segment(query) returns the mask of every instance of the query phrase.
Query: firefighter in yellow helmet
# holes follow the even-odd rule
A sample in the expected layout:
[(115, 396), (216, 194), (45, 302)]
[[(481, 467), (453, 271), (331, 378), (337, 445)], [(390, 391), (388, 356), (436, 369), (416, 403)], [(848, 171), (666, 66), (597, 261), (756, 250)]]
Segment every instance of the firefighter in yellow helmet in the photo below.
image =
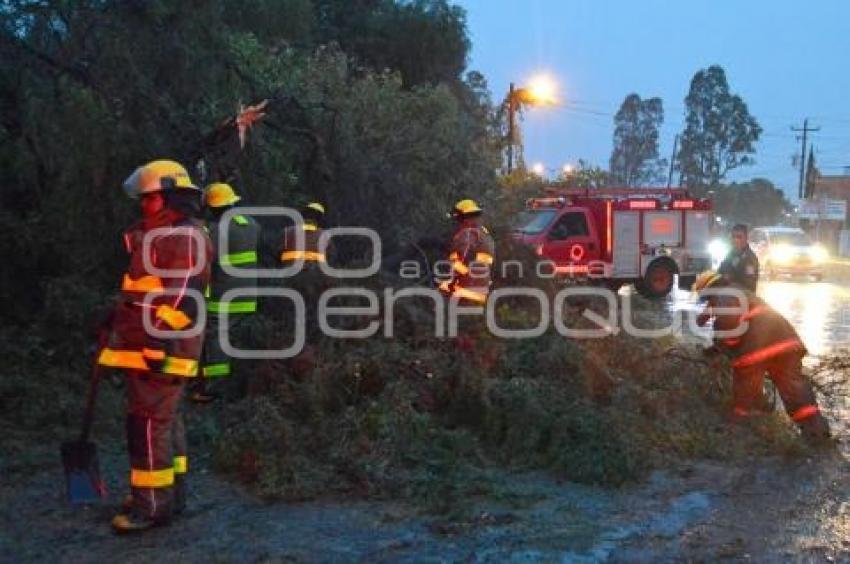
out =
[[(302, 223), (289, 226), (284, 231), (281, 245), (280, 260), (284, 266), (303, 258), (305, 269), (313, 269), (320, 263), (327, 262), (327, 249), (321, 250), (318, 244), (324, 222), (325, 212), (325, 206), (318, 202), (309, 202), (299, 210), (303, 219)], [(299, 247), (297, 241), (299, 232), (303, 233), (303, 247)]]
[[(812, 387), (802, 376), (802, 359), (808, 352), (795, 330), (787, 320), (749, 290), (731, 285), (722, 275), (714, 271), (709, 271), (698, 276), (693, 289), (706, 305), (696, 321), (701, 327), (714, 318), (713, 330), (728, 332), (743, 329), (742, 324), (747, 323), (746, 330), (738, 336), (714, 337), (715, 348), (730, 357), (733, 370), (733, 418), (740, 420), (759, 414), (763, 396), (763, 381), (765, 374), (773, 381), (781, 397), (788, 415), (800, 428), (805, 438), (813, 442), (822, 442), (830, 437), (829, 424), (820, 412)], [(718, 308), (738, 308), (739, 314), (724, 313)]]
[(299, 260), (303, 260), (302, 266), (298, 273), (285, 279), (284, 284), (299, 293), (304, 300), (305, 306), (305, 319), (296, 319), (295, 323), (303, 324), (305, 331), (305, 347), (289, 364), (296, 376), (306, 375), (313, 367), (315, 354), (315, 346), (320, 334), (317, 316), (317, 309), (320, 296), (330, 285), (331, 281), (322, 271), (320, 265), (324, 263), (333, 262), (334, 250), (329, 241), (325, 248), (320, 248), (319, 241), (325, 224), (326, 208), (322, 202), (313, 201), (301, 206), (299, 210), (302, 221), (285, 228), (280, 246), (279, 260), (283, 266), (288, 266)]
[(456, 227), (449, 244), (448, 253), (448, 261), (451, 266), (450, 276), (439, 283), (439, 288), (446, 296), (455, 297), (465, 304), (483, 305), (486, 301), (491, 282), (491, 272), (494, 259), (494, 241), (488, 230), (481, 223), (480, 218), (483, 210), (474, 200), (465, 199), (457, 202), (449, 214), (456, 222)]
[[(118, 533), (144, 530), (168, 521), (185, 506), (185, 476), (188, 466), (184, 428), (179, 405), (185, 379), (197, 376), (204, 328), (197, 328), (203, 305), (202, 293), (209, 280), (211, 244), (200, 220), (201, 192), (192, 182), (183, 166), (171, 160), (157, 160), (140, 167), (125, 181), (124, 188), (128, 195), (140, 201), (142, 219), (124, 233), (123, 241), (128, 254), (128, 267), (123, 276), (120, 297), (115, 306), (108, 344), (99, 354), (98, 364), (123, 369), (127, 376), (127, 427), (131, 494), (111, 524)], [(169, 339), (147, 328), (174, 332)]]
[[(225, 183), (213, 183), (206, 187), (204, 194), (204, 203), (212, 216), (207, 225), (214, 249), (214, 257), (212, 261), (211, 279), (207, 294), (207, 325), (199, 377), (193, 385), (189, 399), (200, 404), (214, 400), (215, 394), (208, 384), (217, 379), (230, 376), (232, 369), (230, 357), (222, 350), (219, 334), (219, 328), (225, 318), (229, 336), (250, 315), (256, 312), (257, 302), (255, 289), (257, 284), (256, 276), (235, 276), (225, 271), (224, 266), (242, 269), (256, 269), (258, 260), (257, 253), (260, 229), (256, 221), (248, 215), (228, 213), (228, 221), (223, 223), (224, 215), (234, 208), (241, 199), (230, 185)], [(250, 292), (226, 302), (222, 301), (222, 295), (231, 290), (245, 290)], [(225, 236), (227, 243), (226, 249), (221, 245)]]

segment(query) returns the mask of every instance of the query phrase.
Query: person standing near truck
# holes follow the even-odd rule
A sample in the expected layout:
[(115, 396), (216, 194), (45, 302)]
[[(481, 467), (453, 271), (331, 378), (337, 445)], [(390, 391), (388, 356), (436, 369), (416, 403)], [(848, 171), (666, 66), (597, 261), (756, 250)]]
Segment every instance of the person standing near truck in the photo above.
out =
[(748, 241), (748, 234), (747, 225), (737, 224), (732, 228), (731, 235), (732, 247), (718, 268), (718, 272), (730, 283), (755, 293), (759, 275), (759, 262), (757, 257), (750, 247)]

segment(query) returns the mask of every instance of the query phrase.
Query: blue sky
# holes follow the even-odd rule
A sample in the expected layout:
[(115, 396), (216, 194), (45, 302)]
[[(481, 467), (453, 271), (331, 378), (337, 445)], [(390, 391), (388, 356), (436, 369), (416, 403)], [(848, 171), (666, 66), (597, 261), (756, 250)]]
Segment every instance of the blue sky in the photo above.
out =
[(805, 116), (822, 131), (809, 136), (815, 145), (816, 161), (824, 174), (839, 174), (850, 162), (850, 4), (843, 0), (816, 0), (808, 3), (786, 0), (620, 0), (465, 0), (456, 2), (467, 10), (468, 26), (473, 46), (468, 68), (482, 71), (488, 80), (494, 100), (504, 97), (511, 80), (520, 85), (537, 71), (546, 71), (558, 80), (563, 106), (528, 110), (523, 123), (526, 163), (541, 162), (551, 170), (581, 158), (606, 167), (611, 149), (613, 116), (625, 96), (634, 91), (643, 97), (660, 96), (664, 102), (665, 116), (660, 149), (669, 158), (675, 134), (683, 129), (684, 101), (692, 75), (699, 69), (717, 63), (725, 68), (732, 92), (741, 95), (764, 129), (754, 165), (737, 170), (730, 178), (767, 177), (796, 199), (798, 172), (792, 167), (791, 156), (800, 152), (800, 143), (790, 126), (800, 126)]

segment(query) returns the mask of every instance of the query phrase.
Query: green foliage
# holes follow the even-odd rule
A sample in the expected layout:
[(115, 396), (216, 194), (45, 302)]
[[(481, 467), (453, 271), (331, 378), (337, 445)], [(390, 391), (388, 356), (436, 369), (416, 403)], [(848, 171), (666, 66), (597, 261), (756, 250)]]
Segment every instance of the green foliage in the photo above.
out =
[[(715, 186), (710, 195), (713, 201), (715, 213), (731, 223), (742, 223), (753, 226), (759, 226), (781, 224), (784, 220), (784, 214), (790, 211), (792, 206), (785, 196), (782, 190), (775, 187), (768, 179), (756, 178), (748, 182)], [(758, 201), (757, 207), (751, 204)]]
[(659, 158), (658, 145), (659, 129), (664, 119), (662, 100), (658, 98), (641, 99), (638, 94), (632, 93), (626, 97), (614, 118), (615, 127), (614, 131), (613, 148), (609, 166), (610, 173), (615, 182), (624, 186), (646, 186), (657, 182), (660, 178), (665, 161)]
[[(154, 158), (172, 157), (192, 168), (201, 155), (214, 180), (224, 169), (248, 205), (296, 205), (308, 198), (328, 202), (330, 223), (377, 228), (388, 250), (405, 239), (417, 238), (441, 220), (445, 211), (458, 197), (480, 197), (494, 186), (499, 149), (489, 135), (490, 111), (484, 78), (473, 73), (466, 82), (462, 77), (468, 46), (463, 11), (442, 1), (341, 3), (303, 0), (184, 2), (70, 2), (54, 1), (10, 3), (0, 14), (0, 47), (5, 65), (0, 83), (0, 179), (2, 183), (0, 225), (9, 234), (0, 247), (6, 260), (0, 282), (4, 312), (13, 319), (24, 322), (41, 313), (52, 278), (74, 276), (101, 295), (114, 289), (125, 260), (118, 235), (137, 213), (118, 187), (137, 165)], [(202, 145), (201, 141), (242, 103), (252, 103), (271, 98), (267, 119), (252, 130), (248, 146), (240, 153)], [(80, 302), (79, 315), (88, 315)], [(410, 49), (413, 43), (428, 50)]]
[(814, 193), (815, 182), (821, 174), (816, 164), (812, 145), (810, 147), (809, 155), (806, 161), (806, 169), (804, 183), (804, 197), (811, 198)]
[[(545, 470), (575, 482), (613, 486), (635, 481), (654, 468), (667, 467), (685, 458), (702, 457), (727, 459), (779, 452), (794, 454), (801, 448), (787, 419), (773, 416), (748, 427), (730, 427), (723, 417), (730, 408), (729, 367), (710, 367), (697, 356), (667, 357), (664, 343), (621, 337), (589, 342), (573, 342), (550, 332), (536, 339), (507, 342), (491, 338), (471, 326), (466, 328), (475, 343), (472, 348), (441, 340), (345, 342), (325, 341), (316, 351), (313, 370), (299, 376), (292, 363), (280, 363), (261, 373), (270, 383), (227, 409), (217, 450), (220, 467), (267, 497), (300, 499), (342, 494), (410, 500), (436, 512), (452, 511), (471, 496), (489, 495), (498, 489), (495, 475), (504, 470)], [(518, 311), (500, 314), (515, 318)]]
[(470, 42), (467, 35), (465, 11), (461, 7), (451, 5), (447, 0), (411, 0), (400, 2), (389, 0), (359, 0), (355, 2), (332, 0), (313, 0), (318, 21), (317, 38), (321, 43), (336, 42), (360, 63), (377, 70), (390, 69), (399, 71), (406, 89), (420, 85), (454, 81), (465, 68)]
[(763, 129), (749, 112), (746, 104), (740, 96), (731, 94), (724, 70), (719, 66), (715, 65), (697, 72), (692, 79), (689, 92), (685, 100), (686, 108), (686, 127), (682, 135), (678, 163), (685, 184), (690, 187), (715, 186), (720, 183), (729, 171), (754, 162), (752, 154)]
[(579, 159), (577, 165), (560, 173), (557, 182), (559, 186), (566, 188), (601, 188), (610, 185), (613, 180), (609, 172), (598, 166), (594, 165), (583, 159)]
[(530, 378), (516, 378), (497, 382), (488, 393), (489, 406), (485, 437), (503, 461), (525, 468), (548, 468), (570, 480), (583, 483), (617, 485), (635, 479), (641, 472), (639, 453), (608, 427), (607, 417), (575, 393), (575, 389), (558, 383), (558, 379)]

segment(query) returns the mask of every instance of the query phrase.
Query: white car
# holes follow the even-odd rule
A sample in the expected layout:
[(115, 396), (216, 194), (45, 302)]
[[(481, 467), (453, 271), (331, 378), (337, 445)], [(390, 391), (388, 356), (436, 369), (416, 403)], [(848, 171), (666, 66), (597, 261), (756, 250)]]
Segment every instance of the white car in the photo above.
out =
[(801, 228), (778, 227), (762, 227), (751, 229), (749, 238), (752, 249), (759, 259), (761, 273), (769, 279), (784, 275), (791, 276), (798, 275), (811, 277), (819, 281), (823, 276), (824, 264), (828, 258), (828, 253), (824, 247), (818, 243), (813, 243), (809, 237)]

